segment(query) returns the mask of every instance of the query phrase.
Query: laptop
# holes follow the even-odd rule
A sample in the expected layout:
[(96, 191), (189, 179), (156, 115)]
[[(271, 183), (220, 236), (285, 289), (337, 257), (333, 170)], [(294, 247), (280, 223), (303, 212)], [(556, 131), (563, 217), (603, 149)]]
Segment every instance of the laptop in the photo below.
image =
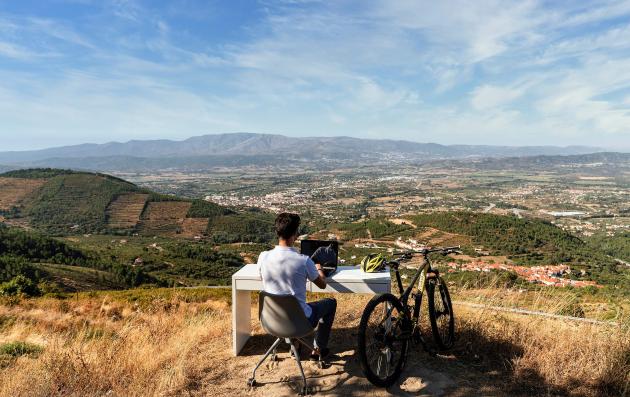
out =
[(338, 262), (339, 242), (335, 240), (302, 240), (300, 250), (302, 254), (311, 257), (319, 247), (326, 247), (330, 246), (333, 250), (335, 254), (335, 260), (334, 264), (326, 265), (323, 266), (324, 273), (328, 276), (336, 272)]

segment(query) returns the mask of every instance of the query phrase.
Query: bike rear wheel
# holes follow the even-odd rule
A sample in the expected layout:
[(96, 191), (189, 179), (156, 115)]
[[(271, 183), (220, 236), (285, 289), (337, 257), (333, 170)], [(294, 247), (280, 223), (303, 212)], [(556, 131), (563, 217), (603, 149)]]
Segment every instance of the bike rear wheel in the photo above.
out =
[(444, 281), (441, 277), (427, 279), (426, 284), (426, 289), (428, 297), (428, 311), (433, 337), (439, 349), (445, 350), (453, 346), (454, 340), (454, 318), (452, 305), (449, 293), (446, 285)]
[(359, 326), (358, 341), (358, 356), (364, 374), (369, 381), (378, 387), (387, 387), (393, 384), (399, 377), (405, 362), (410, 331), (407, 320), (404, 314), (402, 304), (393, 294), (381, 294), (371, 299), (364, 310)]

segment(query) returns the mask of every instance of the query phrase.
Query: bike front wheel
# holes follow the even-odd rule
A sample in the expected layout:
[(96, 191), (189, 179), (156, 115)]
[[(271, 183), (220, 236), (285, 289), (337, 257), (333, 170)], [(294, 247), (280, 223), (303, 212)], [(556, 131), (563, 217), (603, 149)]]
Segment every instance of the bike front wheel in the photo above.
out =
[(427, 279), (426, 284), (426, 289), (428, 297), (428, 311), (433, 337), (439, 349), (445, 350), (453, 346), (454, 340), (454, 318), (452, 304), (448, 290), (444, 280), (440, 277)]
[(399, 300), (393, 294), (383, 294), (376, 296), (370, 300), (364, 311), (359, 325), (358, 342), (358, 356), (364, 374), (369, 381), (378, 387), (388, 387), (396, 381), (402, 371), (406, 357), (409, 336), (408, 323)]

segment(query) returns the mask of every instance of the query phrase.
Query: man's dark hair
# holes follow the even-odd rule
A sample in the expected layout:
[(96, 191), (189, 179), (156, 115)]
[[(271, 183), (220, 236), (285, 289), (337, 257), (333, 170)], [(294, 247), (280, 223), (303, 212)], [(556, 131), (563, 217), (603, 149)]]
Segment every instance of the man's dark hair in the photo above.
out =
[(296, 235), (300, 224), (300, 219), (299, 215), (291, 213), (281, 213), (276, 217), (275, 224), (276, 232), (277, 236), (286, 240)]

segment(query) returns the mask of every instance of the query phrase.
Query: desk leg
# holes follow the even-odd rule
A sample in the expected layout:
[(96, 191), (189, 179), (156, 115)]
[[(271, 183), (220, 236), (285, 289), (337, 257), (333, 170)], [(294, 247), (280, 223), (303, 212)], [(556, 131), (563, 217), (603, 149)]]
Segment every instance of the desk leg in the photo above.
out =
[(232, 318), (233, 322), (232, 326), (233, 332), (233, 354), (237, 356), (249, 338), (251, 333), (251, 291), (247, 290), (237, 290), (234, 282), (233, 281), (232, 290)]

